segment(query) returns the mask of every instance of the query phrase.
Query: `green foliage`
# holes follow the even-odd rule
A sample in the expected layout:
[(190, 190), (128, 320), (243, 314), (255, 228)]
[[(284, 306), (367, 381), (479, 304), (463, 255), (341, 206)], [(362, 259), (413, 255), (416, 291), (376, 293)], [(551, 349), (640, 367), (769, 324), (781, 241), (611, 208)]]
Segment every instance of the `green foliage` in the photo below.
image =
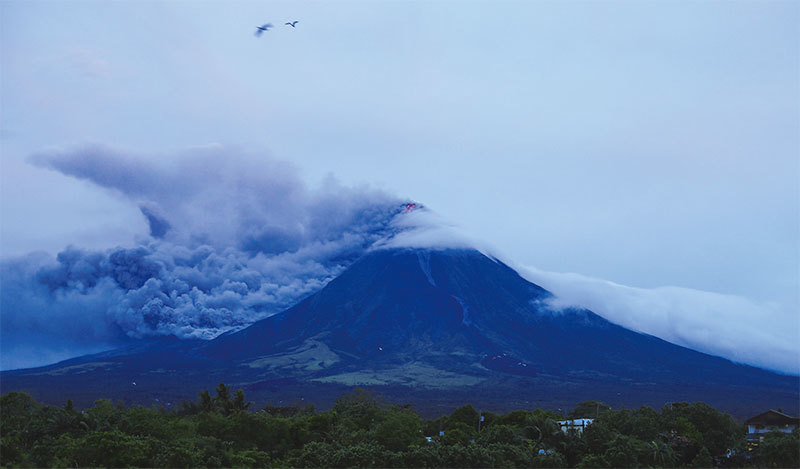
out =
[(649, 464), (655, 467), (673, 467), (675, 460), (675, 455), (670, 445), (665, 442), (652, 440), (649, 444), (648, 442)]
[(481, 432), (478, 440), (482, 443), (487, 444), (497, 443), (502, 444), (517, 445), (521, 443), (520, 432), (517, 427), (509, 425), (492, 425)]
[(207, 391), (200, 394), (199, 408), (203, 411), (207, 412), (211, 411), (226, 415), (233, 413), (246, 411), (252, 403), (245, 401), (244, 392), (240, 389), (235, 392), (232, 397), (230, 386), (220, 383), (215, 391), (216, 394), (212, 399)]
[(152, 455), (159, 452), (162, 443), (154, 438), (132, 436), (115, 429), (110, 431), (103, 430), (89, 433), (84, 437), (75, 439), (66, 435), (57, 441), (56, 459), (71, 466), (86, 467), (99, 467), (152, 466)]
[(247, 450), (233, 453), (228, 456), (228, 461), (230, 466), (235, 468), (238, 467), (268, 467), (270, 460), (269, 456), (266, 452), (254, 450)]
[(609, 448), (616, 435), (620, 434), (614, 430), (609, 423), (602, 419), (598, 419), (586, 428), (583, 433), (583, 438), (586, 445), (586, 451), (590, 454), (600, 456), (604, 454)]
[(378, 443), (391, 450), (400, 451), (412, 445), (418, 445), (423, 444), (422, 426), (420, 418), (413, 412), (406, 410), (396, 409), (385, 412), (381, 422), (375, 430), (375, 438)]
[[(487, 418), (485, 423), (487, 427), (494, 424), (501, 425), (510, 425), (520, 427), (525, 426), (531, 417), (530, 412), (523, 410), (516, 410), (506, 414), (494, 416), (491, 420)], [(487, 415), (490, 413), (486, 412), (483, 414)]]
[(710, 468), (714, 466), (711, 454), (708, 449), (704, 446), (700, 451), (693, 459), (690, 464), (691, 467), (696, 468)]
[(596, 418), (600, 415), (609, 412), (612, 408), (608, 405), (600, 401), (592, 400), (591, 400), (578, 403), (575, 408), (568, 413), (567, 417), (571, 419), (586, 418)]
[(335, 416), (335, 424), (338, 432), (351, 434), (363, 432), (370, 430), (377, 424), (381, 410), (380, 404), (372, 394), (360, 388), (355, 388), (353, 392), (344, 394), (338, 398), (332, 409)]
[(617, 435), (612, 441), (603, 456), (608, 463), (613, 467), (624, 468), (641, 466), (646, 464), (647, 458), (647, 447), (645, 443), (633, 437), (625, 435)]
[(436, 454), (438, 461), (437, 467), (491, 467), (493, 461), (489, 449), (481, 446), (469, 444), (457, 444), (455, 445), (443, 446), (439, 448)]
[(374, 442), (364, 442), (353, 445), (345, 446), (319, 442), (309, 442), (303, 449), (299, 456), (291, 462), (296, 467), (387, 467), (386, 462), (394, 459), (392, 453)]
[(189, 439), (174, 439), (169, 444), (163, 446), (153, 459), (153, 467), (185, 468), (194, 467), (201, 464), (203, 458), (199, 458), (196, 452), (196, 447), (193, 440)]
[(757, 451), (757, 458), (761, 466), (766, 467), (795, 468), (800, 467), (800, 438), (797, 427), (791, 434), (774, 431), (767, 434), (759, 445)]
[(447, 420), (446, 428), (448, 429), (460, 423), (471, 428), (477, 429), (479, 414), (471, 405), (468, 404), (456, 409)]
[(611, 467), (609, 463), (604, 456), (600, 455), (592, 454), (587, 454), (577, 466), (579, 468), (607, 468)]
[(547, 468), (566, 467), (566, 462), (562, 455), (556, 452), (552, 453), (540, 454), (534, 457), (530, 466), (534, 468)]
[[(650, 407), (615, 411), (592, 400), (577, 405), (570, 416), (585, 418), (590, 411), (599, 416), (582, 432), (564, 432), (556, 422), (560, 415), (544, 410), (519, 410), (505, 414), (482, 413), (485, 418), (478, 432), (478, 413), (470, 404), (458, 408), (450, 415), (424, 421), (408, 406), (386, 406), (368, 392), (357, 389), (340, 397), (330, 411), (316, 412), (313, 407), (278, 407), (271, 404), (255, 412), (241, 389), (234, 391), (222, 382), (213, 392), (202, 391), (195, 402), (187, 402), (174, 412), (139, 406), (126, 407), (103, 399), (81, 413), (69, 403), (61, 407), (41, 405), (25, 393), (10, 393), (0, 397), (0, 467), (453, 467), (709, 467), (722, 460), (724, 466), (800, 467), (800, 435), (775, 432), (767, 435), (756, 449), (746, 454), (743, 429), (733, 418), (702, 403), (675, 403), (656, 411)], [(733, 449), (732, 459), (720, 459)]]
[(474, 440), (476, 431), (462, 422), (450, 423), (442, 439), (443, 444), (451, 446), (452, 445), (468, 445)]

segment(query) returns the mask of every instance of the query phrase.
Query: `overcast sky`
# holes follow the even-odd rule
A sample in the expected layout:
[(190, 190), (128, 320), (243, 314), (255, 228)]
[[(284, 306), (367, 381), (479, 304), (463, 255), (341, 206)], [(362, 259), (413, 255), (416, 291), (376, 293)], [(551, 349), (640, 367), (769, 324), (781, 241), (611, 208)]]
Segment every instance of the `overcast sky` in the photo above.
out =
[[(0, 240), (4, 258), (39, 249), (54, 253), (69, 244), (97, 248), (125, 245), (148, 232), (137, 206), (100, 188), (26, 162), (31, 153), (97, 143), (149, 158), (167, 158), (193, 147), (217, 143), (237, 147), (249, 155), (292, 161), (312, 186), (331, 172), (345, 184), (365, 183), (421, 202), (519, 263), (548, 271), (571, 272), (641, 288), (672, 286), (736, 295), (758, 302), (775, 302), (783, 311), (797, 315), (800, 224), (800, 86), (798, 53), (800, 6), (797, 2), (302, 2), (46, 2), (0, 1), (2, 186)], [(268, 22), (276, 27), (257, 39), (254, 26)], [(295, 29), (282, 23), (298, 19)]]

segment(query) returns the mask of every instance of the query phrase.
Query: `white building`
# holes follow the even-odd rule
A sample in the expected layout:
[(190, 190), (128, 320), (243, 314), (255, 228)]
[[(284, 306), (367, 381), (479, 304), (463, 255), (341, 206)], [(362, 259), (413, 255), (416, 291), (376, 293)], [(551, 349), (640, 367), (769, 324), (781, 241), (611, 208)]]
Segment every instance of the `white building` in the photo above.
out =
[(763, 440), (764, 434), (774, 431), (778, 431), (786, 433), (791, 433), (800, 423), (800, 417), (792, 417), (774, 410), (768, 410), (768, 411), (753, 417), (745, 421), (748, 431), (747, 440), (752, 441), (758, 441)]
[(561, 430), (566, 433), (571, 429), (575, 429), (578, 433), (582, 433), (586, 426), (591, 425), (594, 419), (582, 418), (584, 419), (576, 419), (557, 421), (560, 426)]

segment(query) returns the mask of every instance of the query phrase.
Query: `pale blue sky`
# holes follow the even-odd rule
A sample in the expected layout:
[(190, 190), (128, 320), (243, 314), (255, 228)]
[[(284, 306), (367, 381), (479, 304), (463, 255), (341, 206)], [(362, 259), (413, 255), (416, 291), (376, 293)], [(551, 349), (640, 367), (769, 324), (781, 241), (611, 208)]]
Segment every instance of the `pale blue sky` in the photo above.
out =
[[(39, 150), (93, 142), (160, 158), (196, 145), (220, 143), (294, 162), (312, 183), (332, 172), (345, 183), (368, 183), (421, 201), (518, 262), (553, 271), (570, 271), (640, 287), (671, 285), (739, 295), (759, 301), (777, 301), (790, 311), (797, 311), (800, 225), (799, 6), (797, 2), (178, 2), (20, 2), (0, 1), (2, 184), (2, 249), (4, 257), (40, 248), (55, 252), (67, 244), (98, 247), (130, 243), (148, 230), (136, 207), (98, 188), (25, 163), (25, 157)], [(253, 37), (255, 25), (272, 21), (277, 27), (260, 38)], [(296, 30), (281, 24), (297, 19)]]

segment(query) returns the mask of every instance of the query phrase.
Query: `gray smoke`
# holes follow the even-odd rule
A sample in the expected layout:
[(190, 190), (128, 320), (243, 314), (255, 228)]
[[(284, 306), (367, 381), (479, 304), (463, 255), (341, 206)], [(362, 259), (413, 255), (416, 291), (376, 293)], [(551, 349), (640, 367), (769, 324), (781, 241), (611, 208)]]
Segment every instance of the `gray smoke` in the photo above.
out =
[[(78, 150), (43, 153), (31, 157), (32, 163), (100, 186), (121, 195), (137, 206), (149, 224), (150, 236), (138, 245), (98, 251), (68, 247), (54, 258), (42, 254), (4, 261), (0, 267), (3, 287), (0, 296), (3, 369), (42, 364), (60, 352), (59, 359), (137, 338), (172, 335), (182, 338), (210, 339), (225, 331), (241, 328), (283, 310), (324, 286), (375, 243), (401, 230), (392, 220), (404, 211), (405, 201), (367, 187), (344, 187), (330, 177), (317, 189), (310, 189), (299, 177), (293, 165), (264, 158), (256, 160), (222, 147), (208, 147), (170, 158), (161, 164), (95, 145)], [(30, 356), (29, 350), (41, 350), (41, 358)]]

